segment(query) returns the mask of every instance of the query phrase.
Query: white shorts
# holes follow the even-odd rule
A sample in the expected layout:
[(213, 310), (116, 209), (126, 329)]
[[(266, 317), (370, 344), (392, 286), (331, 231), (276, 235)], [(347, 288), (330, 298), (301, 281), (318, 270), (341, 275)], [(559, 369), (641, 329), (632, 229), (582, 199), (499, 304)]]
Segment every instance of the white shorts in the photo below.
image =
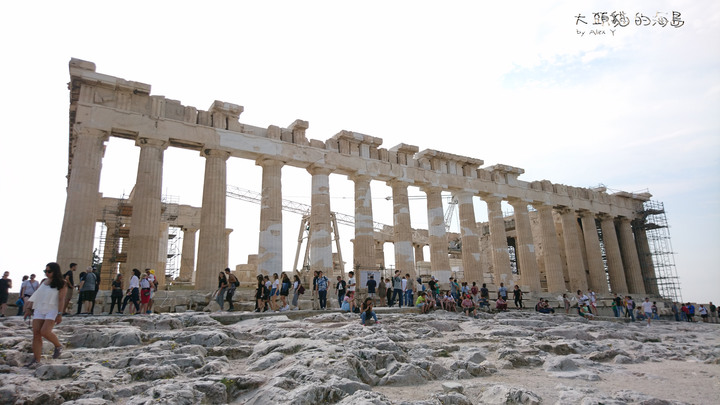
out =
[(57, 310), (45, 312), (42, 312), (35, 310), (33, 316), (34, 319), (51, 320), (55, 320), (58, 314)]

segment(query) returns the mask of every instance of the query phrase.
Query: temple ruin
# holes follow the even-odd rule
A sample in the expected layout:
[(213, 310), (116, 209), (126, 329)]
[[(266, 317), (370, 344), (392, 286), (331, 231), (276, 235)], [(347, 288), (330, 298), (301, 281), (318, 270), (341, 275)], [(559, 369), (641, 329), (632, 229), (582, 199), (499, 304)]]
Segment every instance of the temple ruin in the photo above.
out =
[[(619, 293), (663, 295), (646, 232), (654, 227), (648, 222), (650, 193), (609, 192), (604, 188), (580, 188), (550, 182), (521, 180), (522, 168), (499, 164), (483, 168), (483, 160), (405, 144), (383, 149), (381, 138), (343, 130), (325, 141), (306, 138), (309, 122), (297, 120), (285, 128), (272, 125), (265, 129), (238, 121), (244, 107), (216, 100), (206, 112), (151, 93), (150, 85), (97, 73), (93, 63), (72, 58), (70, 62), (70, 140), (67, 197), (57, 259), (64, 266), (75, 261), (81, 269), (91, 264), (97, 221), (105, 222), (108, 233), (123, 239), (121, 252), (116, 242), (104, 244), (103, 289), (109, 288), (110, 274), (135, 268), (165, 268), (163, 256), (167, 250), (169, 225), (183, 229), (183, 252), (178, 283), (190, 283), (198, 290), (214, 290), (218, 271), (228, 267), (228, 236), (233, 230), (226, 228), (226, 163), (228, 159), (250, 159), (262, 168), (259, 243), (256, 257), (249, 265), (238, 266), (247, 280), (257, 273), (279, 273), (290, 268), (282, 259), (282, 233), (296, 231), (282, 223), (282, 167), (289, 166), (306, 169), (312, 180), (311, 209), (306, 223), (309, 230), (308, 267), (302, 271), (320, 271), (332, 275), (345, 273), (341, 259), (333, 258), (333, 217), (330, 208), (329, 174), (341, 174), (354, 183), (355, 202), (352, 268), (363, 274), (382, 267), (382, 242), (394, 243), (396, 269), (414, 276), (460, 274), (463, 280), (500, 284), (520, 284), (525, 291), (554, 293), (592, 289), (601, 295)], [(201, 208), (162, 201), (163, 153), (169, 147), (195, 150), (206, 160)], [(105, 142), (112, 136), (133, 140), (140, 149), (136, 185), (129, 199), (105, 198), (98, 192)], [(380, 229), (374, 224), (370, 181), (382, 181), (392, 188), (393, 224)], [(427, 196), (428, 230), (411, 229), (408, 195), (409, 186), (420, 188)], [(461, 226), (460, 235), (451, 235), (446, 231), (441, 192), (451, 192), (456, 202)], [(487, 203), (489, 223), (477, 224), (472, 200), (476, 195)], [(500, 202), (506, 201), (514, 208), (514, 215), (504, 218)], [(422, 247), (430, 245), (429, 263), (424, 260)]]

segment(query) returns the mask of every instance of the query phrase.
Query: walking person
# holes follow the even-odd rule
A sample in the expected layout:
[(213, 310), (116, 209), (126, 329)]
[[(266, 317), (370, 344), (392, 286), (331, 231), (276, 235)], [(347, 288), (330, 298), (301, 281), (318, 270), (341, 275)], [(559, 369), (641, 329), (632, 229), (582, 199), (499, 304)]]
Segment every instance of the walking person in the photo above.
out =
[(225, 271), (227, 277), (228, 283), (228, 288), (225, 299), (229, 304), (228, 311), (234, 311), (234, 307), (232, 299), (236, 289), (239, 285), (239, 282), (235, 275), (232, 274), (229, 268), (226, 268)]
[(319, 303), (318, 280), (319, 275), (318, 277), (319, 272), (314, 270), (314, 274), (312, 282), (312, 309), (318, 309), (319, 307)]
[(28, 280), (22, 279), (24, 280), (21, 286), (20, 292), (19, 296), (23, 299), (24, 302), (27, 302), (27, 299), (31, 297), (34, 292), (38, 289), (40, 285), (36, 278), (36, 274), (32, 274)]
[(113, 281), (111, 287), (111, 306), (109, 312), (110, 315), (112, 315), (116, 304), (117, 306), (117, 313), (120, 314), (121, 302), (123, 297), (122, 274), (117, 274), (115, 279)]
[(516, 309), (520, 309), (524, 308), (522, 301), (523, 292), (521, 290), (518, 285), (515, 285), (513, 290), (514, 302)]
[(92, 270), (95, 277), (95, 283), (94, 290), (93, 290), (91, 303), (90, 310), (88, 311), (90, 314), (94, 314), (95, 302), (99, 289), (100, 283), (100, 270), (94, 267), (93, 266)]
[(644, 315), (647, 321), (647, 327), (650, 327), (651, 323), (652, 314), (652, 310), (653, 304), (650, 302), (648, 297), (647, 296), (642, 304), (642, 308), (644, 313)]
[(346, 283), (342, 278), (341, 276), (337, 276), (337, 282), (335, 287), (337, 294), (338, 305), (341, 306), (346, 293)]
[(280, 292), (281, 304), (280, 311), (287, 311), (290, 307), (288, 301), (289, 292), (292, 285), (289, 278), (283, 271), (281, 284), (280, 288)]
[(394, 306), (396, 298), (398, 299), (399, 307), (402, 307), (402, 302), (403, 298), (402, 293), (402, 279), (400, 276), (400, 271), (396, 269), (393, 279), (393, 292), (392, 299), (389, 306)]
[(148, 314), (147, 310), (151, 295), (151, 284), (148, 278), (147, 274), (142, 274), (140, 281), (140, 314)]
[(385, 278), (385, 283), (386, 297), (385, 295), (387, 306), (390, 307), (392, 306), (392, 299), (391, 299), (393, 291), (392, 284), (390, 278)]
[(46, 277), (38, 288), (27, 301), (26, 308), (26, 313), (33, 311), (34, 317), (32, 325), (33, 333), (32, 347), (33, 355), (33, 361), (27, 366), (34, 368), (40, 365), (42, 354), (42, 339), (45, 338), (53, 344), (54, 350), (52, 357), (56, 359), (60, 357), (62, 350), (62, 346), (57, 337), (52, 331), (55, 325), (62, 323), (62, 315), (61, 311), (65, 304), (65, 295), (67, 290), (67, 286), (62, 274), (60, 266), (56, 262), (51, 262), (46, 265), (45, 273)]
[(567, 296), (567, 294), (563, 294), (562, 297), (563, 301), (563, 305), (567, 315), (569, 313), (571, 306), (570, 301)]
[[(18, 309), (16, 316), (20, 316), (24, 314), (24, 306), (25, 300), (28, 298), (23, 297), (22, 290), (21, 291), (18, 300), (16, 301), (16, 305)], [(29, 276), (25, 275), (22, 279), (21, 285), (26, 282), (29, 278)], [(28, 318), (24, 317), (24, 321)]]
[(216, 291), (215, 300), (219, 306), (221, 311), (223, 310), (225, 293), (227, 289), (228, 285), (227, 279), (224, 272), (220, 272), (218, 276), (218, 288)]
[(129, 286), (125, 297), (123, 301), (121, 312), (124, 313), (128, 301), (132, 302), (133, 305), (130, 310), (130, 314), (132, 315), (139, 312), (140, 308), (139, 302), (140, 298), (139, 290), (140, 284), (140, 278), (141, 274), (139, 269), (132, 269), (133, 275), (129, 282)]

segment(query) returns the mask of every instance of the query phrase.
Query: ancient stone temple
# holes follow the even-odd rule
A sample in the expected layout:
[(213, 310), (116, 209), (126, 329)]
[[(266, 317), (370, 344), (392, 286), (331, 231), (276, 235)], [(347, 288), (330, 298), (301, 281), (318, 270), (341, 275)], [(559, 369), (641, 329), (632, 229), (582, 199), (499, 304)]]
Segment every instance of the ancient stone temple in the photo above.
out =
[[(262, 128), (239, 121), (244, 107), (216, 100), (206, 111), (151, 93), (151, 86), (95, 72), (95, 64), (73, 58), (70, 62), (70, 144), (67, 198), (57, 260), (64, 266), (75, 261), (82, 269), (92, 261), (95, 226), (98, 220), (123, 237), (122, 250), (106, 243), (105, 282), (118, 270), (111, 262), (124, 263), (119, 270), (162, 268), (169, 226), (183, 229), (183, 253), (179, 280), (194, 283), (194, 289), (211, 290), (215, 285), (217, 272), (228, 266), (228, 235), (232, 230), (226, 228), (226, 166), (228, 159), (251, 159), (262, 168), (262, 203), (260, 209), (259, 247), (252, 267), (259, 273), (279, 273), (289, 265), (282, 262), (282, 167), (289, 166), (305, 169), (312, 180), (309, 249), (309, 269), (333, 275), (345, 271), (334, 266), (329, 176), (338, 173), (354, 183), (355, 199), (353, 268), (364, 272), (377, 267), (383, 242), (394, 243), (396, 269), (414, 276), (423, 274), (446, 275), (455, 267), (466, 281), (519, 284), (527, 291), (555, 293), (592, 289), (599, 293), (657, 294), (652, 260), (647, 260), (648, 248), (640, 213), (651, 195), (573, 187), (550, 182), (521, 180), (524, 169), (500, 164), (484, 167), (484, 160), (403, 144), (384, 149), (380, 138), (349, 131), (340, 132), (326, 140), (307, 139), (308, 122), (298, 119), (287, 127), (273, 126)], [(201, 208), (166, 203), (161, 200), (164, 151), (169, 147), (195, 150), (206, 160)], [(129, 200), (106, 199), (98, 192), (105, 143), (110, 136), (134, 140), (140, 151), (135, 188)], [(380, 233), (374, 226), (370, 182), (382, 181), (392, 188), (394, 224)], [(411, 229), (408, 189), (417, 186), (427, 197), (428, 230)], [(457, 201), (461, 227), (460, 235), (449, 235), (445, 228), (442, 193), (451, 193)], [(477, 224), (473, 203), (476, 196), (487, 204), (489, 222)], [(122, 215), (99, 216), (106, 206), (123, 206)], [(513, 215), (505, 218), (500, 204), (504, 201), (515, 209)], [(430, 249), (429, 267), (421, 249), (428, 244)]]

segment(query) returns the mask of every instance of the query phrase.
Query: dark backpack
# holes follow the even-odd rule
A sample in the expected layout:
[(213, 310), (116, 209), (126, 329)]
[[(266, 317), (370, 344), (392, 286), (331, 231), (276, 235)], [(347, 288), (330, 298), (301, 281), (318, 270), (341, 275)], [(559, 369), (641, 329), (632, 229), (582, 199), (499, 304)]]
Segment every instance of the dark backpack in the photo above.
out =
[(298, 294), (304, 294), (305, 290), (304, 286), (300, 285), (298, 288)]

